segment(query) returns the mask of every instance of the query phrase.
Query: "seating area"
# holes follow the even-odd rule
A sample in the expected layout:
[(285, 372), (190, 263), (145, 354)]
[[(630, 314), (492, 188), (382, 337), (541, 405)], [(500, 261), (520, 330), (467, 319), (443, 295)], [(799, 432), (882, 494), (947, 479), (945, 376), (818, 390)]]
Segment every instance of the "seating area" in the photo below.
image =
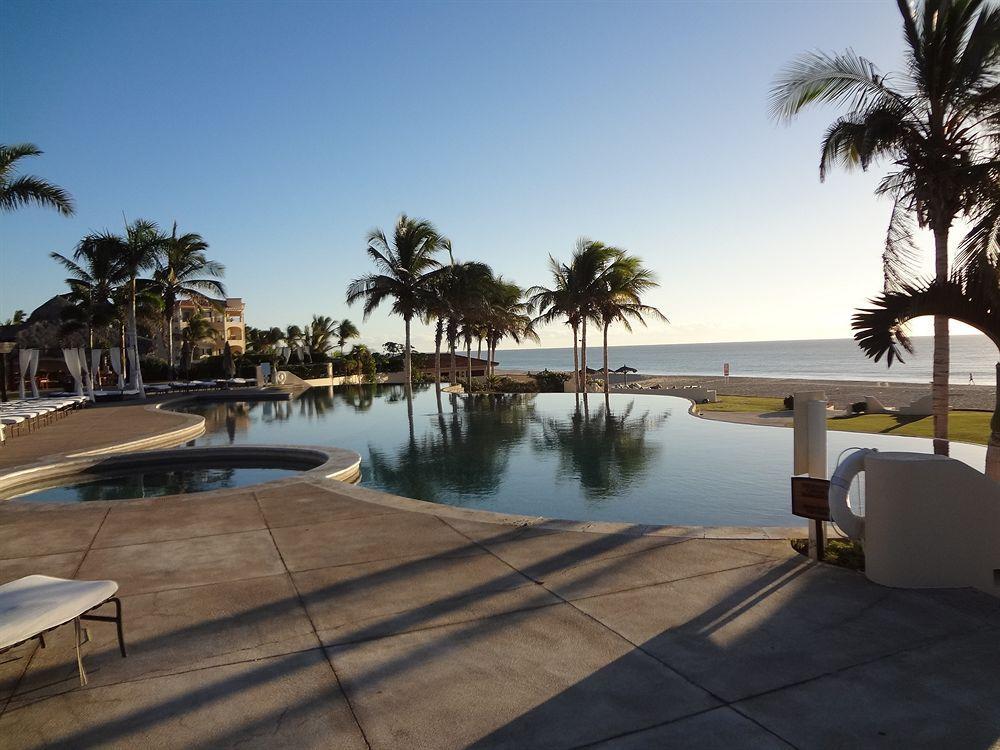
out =
[(61, 415), (65, 416), (71, 410), (81, 407), (89, 400), (84, 396), (58, 394), (45, 397), (20, 399), (0, 404), (0, 444), (5, 444), (9, 435), (19, 434), (23, 431), (29, 432), (53, 421)]

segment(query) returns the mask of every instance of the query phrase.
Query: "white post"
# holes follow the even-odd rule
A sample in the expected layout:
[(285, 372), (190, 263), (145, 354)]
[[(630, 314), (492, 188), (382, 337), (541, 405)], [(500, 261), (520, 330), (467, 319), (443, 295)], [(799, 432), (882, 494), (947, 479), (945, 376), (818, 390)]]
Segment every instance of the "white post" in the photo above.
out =
[[(794, 394), (794, 416), (793, 420), (794, 440), (794, 464), (793, 473), (797, 475), (807, 474), (812, 478), (827, 479), (827, 436), (826, 413), (827, 402), (825, 393), (821, 391), (805, 391)], [(809, 554), (812, 559), (821, 559), (822, 549), (825, 543), (825, 521), (813, 521), (809, 526)]]

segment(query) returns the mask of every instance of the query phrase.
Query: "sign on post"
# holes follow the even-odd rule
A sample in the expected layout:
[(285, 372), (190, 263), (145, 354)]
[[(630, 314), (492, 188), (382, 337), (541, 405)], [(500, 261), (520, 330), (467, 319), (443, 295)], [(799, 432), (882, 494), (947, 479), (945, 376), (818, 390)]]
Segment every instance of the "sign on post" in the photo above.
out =
[(829, 480), (809, 477), (791, 477), (792, 513), (797, 516), (820, 521), (831, 521), (828, 498), (830, 484)]

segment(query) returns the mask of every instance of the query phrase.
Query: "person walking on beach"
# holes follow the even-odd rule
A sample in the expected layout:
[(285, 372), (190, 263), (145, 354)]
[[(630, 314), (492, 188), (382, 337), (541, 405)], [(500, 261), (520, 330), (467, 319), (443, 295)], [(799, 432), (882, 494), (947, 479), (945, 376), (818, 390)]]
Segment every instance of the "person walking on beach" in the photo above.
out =
[(975, 385), (974, 381), (974, 377), (972, 372), (970, 372), (969, 375), (969, 385)]

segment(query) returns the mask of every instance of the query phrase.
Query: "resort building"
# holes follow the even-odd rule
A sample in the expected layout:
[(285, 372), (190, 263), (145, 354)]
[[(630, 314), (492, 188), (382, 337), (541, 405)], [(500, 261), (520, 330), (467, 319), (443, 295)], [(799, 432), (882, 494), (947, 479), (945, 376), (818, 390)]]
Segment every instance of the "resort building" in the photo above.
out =
[(221, 354), (227, 341), (234, 355), (244, 353), (246, 346), (245, 315), (245, 304), (241, 298), (228, 298), (218, 301), (217, 305), (202, 305), (190, 299), (181, 300), (175, 322), (175, 329), (180, 336), (188, 326), (188, 321), (195, 315), (199, 315), (208, 321), (213, 331), (213, 339), (199, 342), (193, 349), (194, 359)]
[[(451, 359), (450, 354), (442, 352), (441, 361), (441, 367), (442, 377), (449, 380), (459, 377), (465, 377), (467, 373), (468, 362), (466, 356), (455, 354), (455, 373), (450, 371)], [(414, 370), (432, 377), (435, 373), (434, 356), (430, 354), (420, 354), (414, 362)], [(488, 360), (481, 358), (471, 357), (472, 377), (485, 377)], [(495, 361), (491, 363), (495, 366), (500, 363)]]

